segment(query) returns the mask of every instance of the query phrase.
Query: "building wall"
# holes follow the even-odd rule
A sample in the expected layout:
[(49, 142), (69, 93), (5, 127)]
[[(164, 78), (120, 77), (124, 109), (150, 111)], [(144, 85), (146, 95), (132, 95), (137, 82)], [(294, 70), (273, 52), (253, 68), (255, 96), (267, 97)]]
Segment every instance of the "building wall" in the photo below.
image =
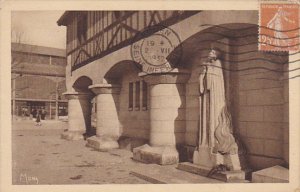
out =
[[(54, 97), (56, 89), (56, 81), (59, 82), (60, 93), (64, 91), (65, 91), (64, 81), (64, 77), (51, 77), (35, 75), (24, 75), (22, 76), (17, 78), (16, 81), (16, 98), (31, 99), (54, 99)], [(62, 96), (61, 93), (60, 96)]]
[(12, 58), (14, 58), (16, 63), (22, 62), (23, 63), (39, 64), (52, 65), (65, 66), (66, 64), (66, 59), (65, 57), (55, 56), (46, 55), (30, 53), (18, 52), (12, 52)]
[[(277, 164), (288, 163), (288, 82), (281, 79), (286, 78), (282, 70), (286, 69), (287, 65), (277, 64), (274, 62), (288, 63), (288, 56), (284, 53), (273, 53), (257, 52), (257, 36), (253, 35), (246, 37), (229, 39), (225, 38), (220, 41), (225, 44), (214, 43), (214, 47), (221, 49), (223, 51), (231, 53), (223, 55), (223, 72), (225, 84), (226, 100), (232, 116), (233, 130), (234, 135), (244, 144), (239, 147), (245, 147), (250, 165), (254, 169), (259, 169), (271, 166)], [(186, 127), (185, 142), (187, 146), (197, 146), (199, 125), (199, 84), (198, 79), (200, 71), (199, 65), (204, 61), (207, 56), (208, 51), (203, 51), (192, 56), (191, 69), (191, 77), (186, 86)], [(257, 28), (253, 28), (243, 32), (244, 36), (248, 34), (257, 34)], [(199, 49), (209, 49), (210, 44), (203, 44), (196, 47)], [(269, 70), (277, 70), (280, 72), (273, 72)], [(199, 35), (199, 38), (203, 37), (203, 35)], [(225, 45), (228, 44), (233, 46)]]
[[(122, 81), (122, 86), (120, 94), (120, 105), (119, 114), (120, 128), (122, 132), (122, 136), (126, 136), (130, 137), (135, 138), (149, 139), (149, 131), (150, 127), (149, 116), (149, 108), (145, 109), (143, 109), (141, 105), (142, 103), (141, 97), (142, 93), (142, 89), (140, 89), (140, 95), (139, 99), (140, 101), (140, 105), (139, 109), (135, 108), (135, 102), (136, 98), (135, 89), (135, 82), (140, 81), (140, 84), (142, 79), (142, 78), (138, 77), (137, 72), (137, 70), (131, 70), (133, 71), (128, 71), (128, 73), (124, 74), (121, 83)], [(133, 94), (133, 108), (129, 110), (128, 105), (129, 107), (129, 83), (133, 81)], [(148, 106), (149, 104), (149, 90), (148, 92)]]
[[(238, 73), (239, 92), (238, 123), (239, 131), (242, 138), (246, 145), (250, 159), (250, 163), (254, 169), (258, 169), (280, 163), (284, 159), (288, 162), (288, 147), (288, 139), (284, 139), (288, 134), (288, 97), (287, 82), (283, 84), (284, 72), (273, 72), (269, 70), (255, 69), (254, 70), (242, 71)], [(237, 60), (245, 60), (255, 58), (263, 58), (271, 61), (256, 60), (239, 63), (238, 68), (240, 70), (247, 68), (263, 67), (273, 70), (282, 71), (285, 67), (284, 65), (274, 63), (277, 62), (288, 63), (288, 56), (278, 56), (275, 52), (271, 53), (258, 52), (256, 53), (241, 54), (237, 55)], [(252, 50), (257, 50), (257, 44), (248, 44), (250, 45), (239, 46), (238, 52), (240, 53)], [(247, 42), (253, 42), (258, 41), (256, 37), (240, 38), (236, 43), (241, 44), (247, 44)]]

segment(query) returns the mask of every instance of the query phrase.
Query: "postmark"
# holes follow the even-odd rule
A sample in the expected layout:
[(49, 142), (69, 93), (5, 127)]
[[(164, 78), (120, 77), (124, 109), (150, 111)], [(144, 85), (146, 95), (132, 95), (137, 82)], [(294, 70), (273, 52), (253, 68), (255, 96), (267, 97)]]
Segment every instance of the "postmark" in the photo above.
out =
[(266, 51), (295, 51), (299, 50), (299, 4), (293, 3), (281, 3), (275, 2), (277, 3), (267, 2), (261, 2), (259, 6), (259, 12), (260, 10), (259, 18), (260, 22), (259, 23), (259, 50)]
[(136, 42), (131, 45), (131, 56), (134, 61), (139, 65), (143, 72), (148, 73), (161, 73), (171, 71), (174, 67), (178, 66), (181, 59), (182, 52), (180, 39), (178, 35), (175, 31), (170, 28), (163, 26), (159, 25), (147, 29), (137, 34), (135, 37)]

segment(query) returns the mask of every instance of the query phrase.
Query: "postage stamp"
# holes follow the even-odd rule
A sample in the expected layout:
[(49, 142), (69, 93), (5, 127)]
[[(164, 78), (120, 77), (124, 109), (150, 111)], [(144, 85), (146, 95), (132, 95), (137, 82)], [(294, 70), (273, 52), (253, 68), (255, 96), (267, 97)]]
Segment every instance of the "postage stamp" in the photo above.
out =
[[(142, 32), (137, 34), (135, 38), (136, 42), (131, 45), (131, 55), (133, 60), (141, 67), (143, 72), (147, 73), (168, 72), (174, 68), (170, 65), (176, 66), (179, 60), (180, 61), (181, 51), (180, 47), (178, 47), (181, 43), (180, 39), (178, 35), (175, 31), (170, 28), (158, 25), (147, 29)], [(168, 61), (171, 54), (176, 48), (176, 55), (179, 56), (175, 59), (175, 63), (172, 64)], [(152, 35), (150, 31), (158, 31), (153, 34)], [(142, 38), (142, 40), (138, 40)]]
[(259, 9), (260, 13), (260, 19), (259, 17), (260, 22), (259, 29), (259, 50), (268, 51), (295, 51), (299, 50), (299, 4), (293, 3), (284, 3), (286, 4), (278, 3), (269, 3), (271, 2), (264, 3), (262, 2)]

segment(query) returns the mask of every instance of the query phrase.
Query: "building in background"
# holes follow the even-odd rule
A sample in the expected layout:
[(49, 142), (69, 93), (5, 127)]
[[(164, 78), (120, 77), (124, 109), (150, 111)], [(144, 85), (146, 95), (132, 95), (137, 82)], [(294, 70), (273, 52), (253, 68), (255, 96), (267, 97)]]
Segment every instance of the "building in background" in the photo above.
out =
[(11, 52), (12, 65), (11, 70), (12, 75), (11, 80), (12, 86), (11, 90), (12, 100), (12, 114), (15, 116), (21, 116), (26, 117), (35, 116), (35, 113), (40, 110), (46, 112), (45, 119), (57, 119), (61, 116), (66, 116), (68, 112), (67, 101), (62, 93), (66, 91), (65, 80), (65, 73), (66, 61), (65, 50), (61, 49), (39, 46), (17, 43), (12, 43)]

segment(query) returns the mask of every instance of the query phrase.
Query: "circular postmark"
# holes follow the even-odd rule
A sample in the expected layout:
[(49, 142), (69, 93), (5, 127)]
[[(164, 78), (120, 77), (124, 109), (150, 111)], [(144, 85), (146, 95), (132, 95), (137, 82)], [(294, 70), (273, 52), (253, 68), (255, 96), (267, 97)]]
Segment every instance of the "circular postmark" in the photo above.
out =
[(160, 25), (152, 26), (137, 34), (134, 39), (134, 43), (131, 44), (131, 56), (133, 60), (137, 63), (139, 68), (141, 68), (143, 72), (148, 73), (161, 73), (170, 71), (180, 63), (182, 52), (180, 39), (177, 33), (173, 30), (167, 27)]

